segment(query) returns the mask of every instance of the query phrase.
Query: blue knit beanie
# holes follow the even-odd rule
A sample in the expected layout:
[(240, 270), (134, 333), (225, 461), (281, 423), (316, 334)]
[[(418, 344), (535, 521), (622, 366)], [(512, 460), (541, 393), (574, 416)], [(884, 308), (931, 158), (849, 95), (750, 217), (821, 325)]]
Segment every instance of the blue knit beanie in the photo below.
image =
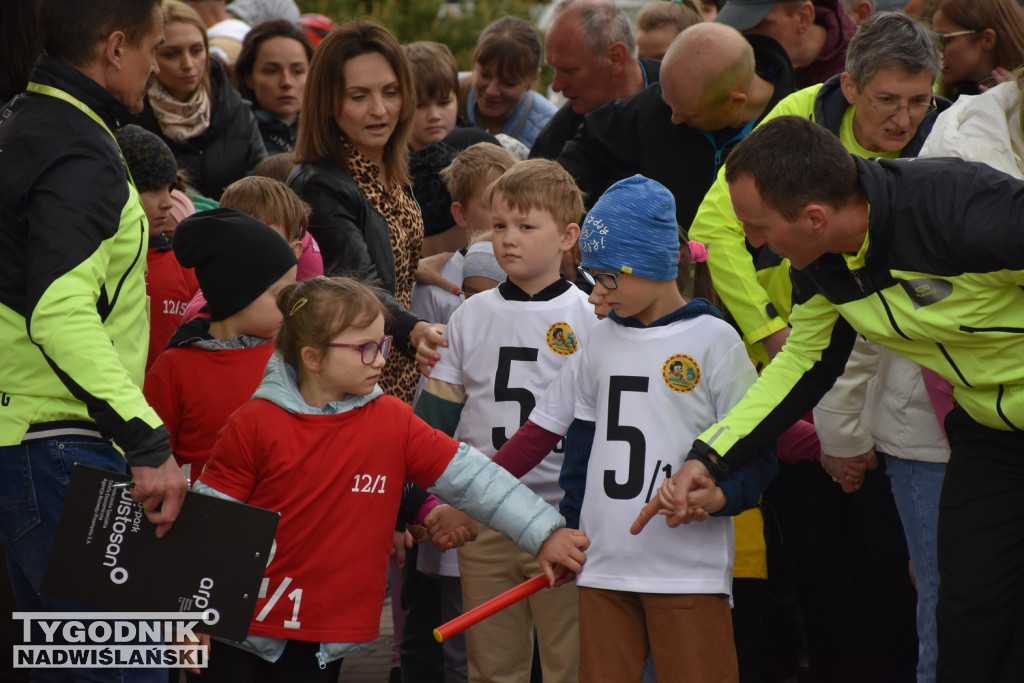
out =
[(659, 183), (640, 175), (635, 175), (611, 186), (598, 200), (588, 214), (582, 226), (579, 242), (583, 266), (592, 269), (621, 271), (656, 281), (674, 280), (677, 275), (679, 259), (679, 239), (675, 213), (675, 201), (669, 190)]

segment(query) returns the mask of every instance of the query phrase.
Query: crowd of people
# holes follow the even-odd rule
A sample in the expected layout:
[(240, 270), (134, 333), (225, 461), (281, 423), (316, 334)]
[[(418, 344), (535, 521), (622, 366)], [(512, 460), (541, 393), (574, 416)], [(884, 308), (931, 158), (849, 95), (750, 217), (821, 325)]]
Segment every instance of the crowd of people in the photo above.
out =
[[(287, 601), (260, 591), (246, 640), (209, 640), (209, 667), (187, 672), (196, 681), (324, 681), (344, 680), (343, 661), (373, 644), (388, 591), (397, 632), (390, 680), (411, 683), (511, 682), (958, 683), (1020, 680), (1016, 646), (1024, 643), (1024, 527), (1018, 510), (1024, 487), (1024, 232), (1024, 11), (1015, 0), (915, 0), (898, 10), (870, 0), (689, 0), (647, 3), (634, 18), (612, 0), (557, 0), (537, 23), (506, 15), (484, 28), (465, 72), (444, 43), (400, 41), (374, 19), (301, 15), (293, 0), (17, 0), (0, 30), (10, 55), (0, 66), (0, 386), (0, 531), (13, 598), (20, 612), (90, 611), (41, 591), (72, 467), (80, 463), (133, 476), (132, 496), (161, 537), (174, 525), (188, 489), (282, 514), (263, 585), (291, 587)], [(440, 644), (432, 628), (541, 573), (550, 586)], [(69, 680), (178, 681), (178, 669), (71, 670)], [(552, 74), (549, 94), (539, 90), (545, 64)]]

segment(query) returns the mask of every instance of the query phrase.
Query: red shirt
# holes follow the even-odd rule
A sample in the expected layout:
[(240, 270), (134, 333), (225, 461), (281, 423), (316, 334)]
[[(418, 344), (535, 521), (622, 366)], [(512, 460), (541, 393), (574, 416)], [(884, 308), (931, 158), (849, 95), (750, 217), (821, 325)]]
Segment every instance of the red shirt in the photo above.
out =
[(318, 642), (366, 642), (377, 638), (385, 591), (386, 570), (403, 484), (408, 480), (426, 488), (441, 475), (456, 451), (459, 443), (416, 418), (408, 404), (386, 394), (359, 408), (335, 415), (291, 414), (270, 401), (256, 399), (234, 413), (223, 430), (201, 479), (204, 483), (221, 492), (252, 505), (282, 513), (273, 548), (249, 634)]
[(252, 348), (211, 351), (192, 346), (170, 348), (160, 355), (146, 375), (143, 392), (148, 402), (155, 410), (168, 429), (173, 452), (180, 465), (192, 464), (191, 479), (198, 478), (221, 429), (235, 410), (249, 401), (262, 379), (265, 367), (274, 350), (274, 343), (268, 342)]
[(192, 269), (181, 266), (170, 248), (150, 247), (147, 253), (147, 293), (150, 299), (150, 336), (149, 349), (146, 367), (148, 372), (157, 357), (166, 347), (173, 334), (181, 323), (185, 307), (199, 289), (198, 281)]

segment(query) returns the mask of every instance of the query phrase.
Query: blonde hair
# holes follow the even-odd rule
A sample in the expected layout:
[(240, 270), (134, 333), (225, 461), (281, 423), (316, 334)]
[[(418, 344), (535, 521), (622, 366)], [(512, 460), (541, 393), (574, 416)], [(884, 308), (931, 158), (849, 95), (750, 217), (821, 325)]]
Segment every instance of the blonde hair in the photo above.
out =
[(372, 324), (382, 314), (387, 322), (387, 312), (382, 300), (383, 292), (351, 278), (318, 276), (284, 288), (278, 296), (277, 305), (283, 316), (283, 322), (275, 340), (277, 350), (285, 361), (299, 373), (304, 367), (301, 358), (302, 348), (312, 347), (322, 354), (326, 351), (331, 340), (349, 327), (364, 328)]
[(441, 171), (441, 176), (446, 184), (453, 202), (458, 202), (464, 205), (473, 197), (475, 188), (477, 197), (481, 194), (478, 185), (481, 179), (486, 179), (494, 175), (502, 175), (517, 162), (516, 158), (504, 148), (492, 143), (485, 142), (472, 145), (463, 150), (450, 164)]
[(281, 226), (285, 232), (285, 237), (289, 244), (302, 239), (308, 226), (308, 221), (311, 210), (310, 206), (300, 199), (293, 190), (278, 180), (260, 176), (249, 176), (234, 182), (225, 189), (220, 201), (220, 206), (237, 210), (269, 225), (273, 224)]
[(330, 158), (344, 168), (349, 168), (344, 143), (344, 135), (335, 120), (336, 111), (343, 101), (346, 88), (344, 67), (349, 60), (365, 54), (378, 53), (388, 61), (398, 81), (402, 102), (396, 126), (384, 149), (383, 163), (387, 174), (397, 185), (406, 186), (411, 184), (408, 168), (408, 152), (407, 145), (416, 104), (416, 95), (411, 67), (400, 45), (391, 33), (381, 25), (365, 20), (356, 20), (338, 27), (328, 35), (314, 52), (306, 82), (306, 94), (300, 114), (298, 135), (295, 151), (295, 163), (313, 163)]
[[(208, 35), (206, 26), (196, 11), (186, 4), (177, 0), (164, 0), (162, 7), (164, 26), (175, 23), (182, 23), (192, 25), (198, 29), (203, 39), (206, 61), (204, 71), (200, 79), (200, 85), (206, 92), (210, 94), (211, 84), (210, 76), (211, 64)], [(159, 76), (154, 77), (159, 81)]]
[(571, 175), (557, 162), (546, 159), (532, 159), (518, 162), (487, 188), (484, 195), (485, 201), (490, 202), (496, 193), (500, 193), (510, 207), (517, 210), (526, 211), (536, 208), (544, 210), (551, 214), (557, 224), (563, 229), (572, 223), (578, 223), (584, 211), (583, 196)]
[(447, 45), (429, 41), (421, 41), (402, 46), (412, 69), (418, 101), (442, 99), (449, 96), (458, 97), (458, 70), (455, 59)]
[(661, 2), (654, 2), (644, 6), (637, 15), (637, 27), (639, 31), (650, 32), (665, 27), (673, 27), (677, 29), (677, 33), (682, 31), (689, 27), (702, 21), (702, 16), (697, 8), (689, 2), (680, 2), (665, 1)]

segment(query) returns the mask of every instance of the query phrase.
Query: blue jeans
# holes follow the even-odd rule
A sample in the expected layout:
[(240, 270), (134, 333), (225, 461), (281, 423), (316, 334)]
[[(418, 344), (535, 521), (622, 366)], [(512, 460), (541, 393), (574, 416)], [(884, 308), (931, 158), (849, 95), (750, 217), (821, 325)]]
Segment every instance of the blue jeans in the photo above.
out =
[(935, 609), (937, 601), (939, 580), (936, 549), (937, 541), (938, 502), (946, 467), (945, 463), (935, 463), (910, 460), (886, 455), (887, 473), (890, 479), (892, 491), (903, 526), (916, 578), (918, 592), (917, 627), (919, 642), (919, 654), (916, 683), (934, 683), (936, 678), (936, 662), (938, 653)]
[[(125, 469), (124, 457), (106, 442), (86, 437), (72, 436), (27, 442), (17, 446), (0, 447), (0, 538), (4, 545), (14, 594), (19, 610), (29, 612), (72, 611), (95, 611), (90, 607), (41, 595), (40, 591), (69, 481), (71, 471), (76, 463), (123, 473)], [(141, 669), (37, 669), (32, 671), (32, 681), (66, 681), (167, 682), (167, 669)], [(41, 636), (35, 634), (32, 642), (42, 642)]]

